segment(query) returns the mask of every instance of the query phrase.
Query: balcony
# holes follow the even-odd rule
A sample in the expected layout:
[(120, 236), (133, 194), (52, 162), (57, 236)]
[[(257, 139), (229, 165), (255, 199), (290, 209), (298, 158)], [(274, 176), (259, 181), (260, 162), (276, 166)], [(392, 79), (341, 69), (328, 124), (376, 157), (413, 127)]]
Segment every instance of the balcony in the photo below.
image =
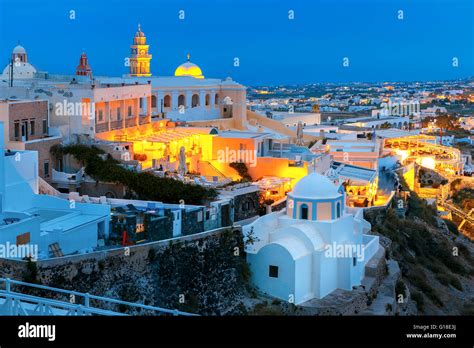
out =
[(149, 123), (150, 121), (150, 116), (146, 115), (140, 115), (139, 118), (139, 123), (140, 125)]
[(121, 129), (122, 127), (123, 121), (121, 120), (117, 120), (115, 121), (111, 121), (110, 124), (110, 129), (112, 130), (117, 129)]
[(56, 171), (55, 169), (52, 169), (52, 182), (56, 183), (67, 184), (75, 184), (77, 185), (81, 183), (84, 175), (84, 170), (83, 168), (78, 171), (79, 172), (73, 173), (68, 173)]
[(108, 123), (99, 123), (97, 124), (96, 125), (96, 133), (105, 132), (109, 131), (109, 128)]
[(137, 117), (129, 117), (131, 118), (126, 118), (125, 121), (125, 126), (128, 127), (132, 127), (137, 125)]

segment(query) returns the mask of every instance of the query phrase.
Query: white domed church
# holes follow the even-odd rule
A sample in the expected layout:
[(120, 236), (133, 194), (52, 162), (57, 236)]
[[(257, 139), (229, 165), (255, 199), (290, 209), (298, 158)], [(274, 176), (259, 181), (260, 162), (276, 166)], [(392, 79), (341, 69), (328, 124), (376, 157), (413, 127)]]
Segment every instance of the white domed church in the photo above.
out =
[(28, 56), (26, 51), (24, 47), (18, 44), (13, 50), (11, 59), (12, 63), (8, 64), (4, 69), (1, 78), (4, 79), (10, 79), (11, 70), (13, 70), (13, 79), (32, 79), (37, 71), (33, 65), (28, 62)]
[(320, 299), (337, 289), (351, 290), (355, 286), (359, 286), (364, 277), (365, 265), (379, 249), (379, 237), (366, 234), (372, 228), (364, 218), (362, 209), (345, 207), (345, 194), (343, 186), (323, 175), (312, 173), (301, 179), (287, 197), (287, 210), (269, 214), (261, 217), (251, 224), (244, 226), (247, 258), (252, 274), (251, 278), (253, 283), (260, 291), (277, 298), (299, 304), (315, 298)]

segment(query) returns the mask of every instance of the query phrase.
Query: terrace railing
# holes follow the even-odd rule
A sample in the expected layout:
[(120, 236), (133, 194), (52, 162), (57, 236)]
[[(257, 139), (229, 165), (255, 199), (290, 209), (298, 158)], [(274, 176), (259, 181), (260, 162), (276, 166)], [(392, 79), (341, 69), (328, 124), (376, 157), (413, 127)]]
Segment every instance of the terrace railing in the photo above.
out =
[[(14, 280), (7, 278), (0, 278), (0, 315), (7, 316), (79, 316), (97, 315), (124, 316), (128, 314), (116, 310), (107, 308), (114, 308), (114, 304), (124, 308), (135, 310), (140, 314), (140, 312), (153, 315), (196, 316), (195, 314), (174, 310), (135, 303), (73, 291), (56, 288)], [(22, 293), (20, 288), (18, 292), (11, 289), (15, 286), (19, 286), (29, 290), (42, 290), (50, 292), (54, 296), (60, 299), (54, 299)]]

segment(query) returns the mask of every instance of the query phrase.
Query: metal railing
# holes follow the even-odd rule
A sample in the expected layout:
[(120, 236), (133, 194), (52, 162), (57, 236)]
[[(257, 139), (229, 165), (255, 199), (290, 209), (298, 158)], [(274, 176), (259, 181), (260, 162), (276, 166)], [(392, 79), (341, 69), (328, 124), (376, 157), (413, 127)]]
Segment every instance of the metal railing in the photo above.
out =
[[(115, 304), (124, 306), (135, 309), (149, 311), (157, 315), (168, 314), (166, 315), (198, 316), (196, 314), (163, 308), (134, 303), (115, 299), (92, 295), (75, 291), (61, 289), (4, 278), (0, 278), (0, 288), (4, 287), (5, 289), (0, 290), (0, 315), (11, 316), (34, 315), (44, 315), (49, 316), (53, 315), (66, 316), (108, 315), (111, 316), (126, 316), (127, 314), (112, 310), (99, 308), (91, 305), (91, 300), (102, 305), (107, 304)], [(69, 301), (58, 300), (25, 294), (13, 291), (11, 287), (17, 285), (31, 288), (49, 291), (58, 294), (66, 295), (69, 299)]]
[(227, 179), (227, 177), (216, 167), (209, 161), (200, 161), (201, 163), (205, 163), (221, 177), (225, 179)]

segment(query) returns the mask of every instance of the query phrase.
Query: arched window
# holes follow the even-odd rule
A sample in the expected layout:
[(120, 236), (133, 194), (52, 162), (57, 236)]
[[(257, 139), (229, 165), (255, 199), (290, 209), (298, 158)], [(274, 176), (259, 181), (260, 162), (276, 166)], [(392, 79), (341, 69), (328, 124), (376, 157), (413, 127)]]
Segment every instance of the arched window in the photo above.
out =
[(215, 96), (215, 105), (218, 105), (219, 103), (219, 97), (217, 93)]
[(181, 95), (183, 94), (179, 95), (178, 100), (178, 107), (181, 106), (185, 106), (185, 95)]
[(171, 107), (171, 97), (170, 95), (166, 95), (164, 98), (164, 107)]
[(157, 106), (157, 97), (154, 95), (152, 95), (151, 98), (151, 106), (152, 108), (156, 108)]
[(336, 207), (336, 214), (337, 218), (340, 218), (341, 216), (341, 206), (340, 202), (337, 202)]
[(208, 106), (210, 105), (210, 95), (208, 94), (206, 94), (205, 99), (205, 105)]
[(192, 97), (192, 107), (196, 107), (199, 106), (200, 102), (199, 100), (199, 96), (198, 94), (194, 94)]
[(300, 218), (306, 220), (308, 220), (308, 206), (305, 204), (303, 204), (300, 209), (301, 211)]

